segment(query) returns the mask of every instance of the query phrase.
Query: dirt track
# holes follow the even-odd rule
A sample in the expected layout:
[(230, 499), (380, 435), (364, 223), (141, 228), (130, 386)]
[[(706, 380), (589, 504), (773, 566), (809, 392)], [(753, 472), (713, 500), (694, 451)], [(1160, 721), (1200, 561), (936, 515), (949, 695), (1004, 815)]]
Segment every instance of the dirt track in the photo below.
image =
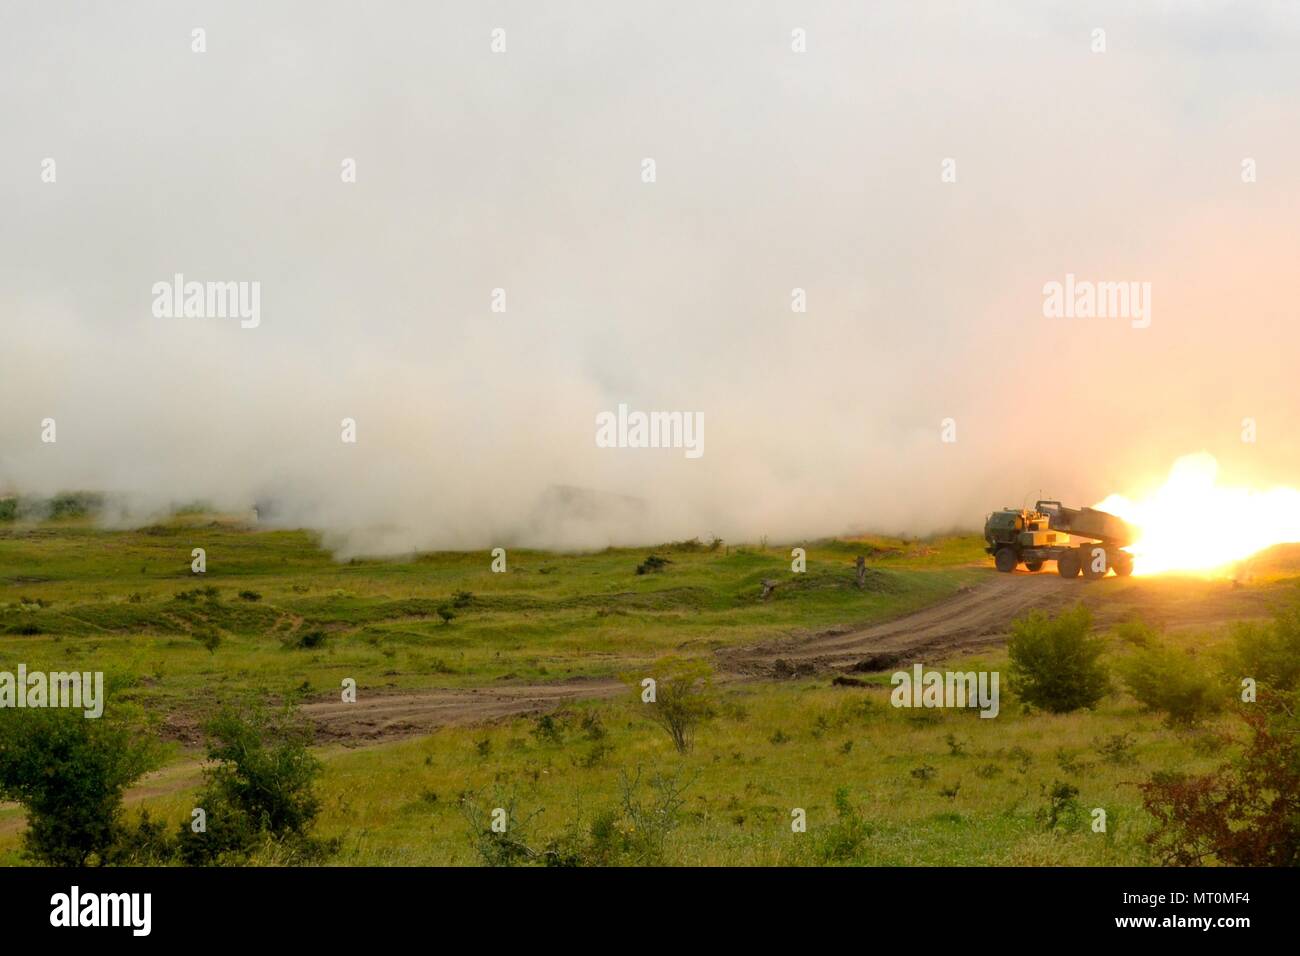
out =
[(1032, 609), (1055, 610), (1080, 598), (1082, 582), (1069, 582), (1054, 574), (997, 574), (977, 585), (967, 587), (952, 597), (914, 613), (863, 629), (838, 629), (810, 637), (785, 639), (753, 647), (732, 649), (718, 654), (722, 668), (751, 677), (779, 677), (836, 670), (877, 671), (916, 660), (931, 661), (957, 653), (1003, 641), (1012, 620)]
[(550, 710), (569, 700), (609, 697), (628, 690), (619, 680), (590, 680), (580, 679), (546, 684), (510, 685), (499, 688), (454, 690), (446, 689), (388, 694), (369, 694), (360, 689), (355, 704), (336, 701), (320, 702), (304, 706), (303, 711), (317, 726), (318, 739), (324, 742), (370, 741), (426, 733), (438, 726), (480, 723), (507, 717)]
[(1275, 589), (1238, 589), (1229, 582), (1182, 579), (1107, 579), (1093, 582), (1063, 579), (1053, 572), (1001, 574), (992, 571), (988, 579), (921, 611), (863, 629), (840, 629), (806, 638), (795, 638), (721, 652), (718, 659), (726, 670), (752, 677), (784, 677), (831, 671), (878, 671), (918, 662), (929, 663), (1005, 642), (1012, 620), (1034, 609), (1054, 612), (1079, 601), (1088, 606), (1098, 626), (1110, 626), (1134, 615), (1162, 629), (1210, 628), (1229, 621), (1265, 617), (1283, 596)]
[[(1091, 608), (1098, 624), (1106, 627), (1136, 613), (1151, 624), (1167, 629), (1208, 628), (1230, 621), (1264, 616), (1285, 597), (1278, 588), (1234, 588), (1230, 582), (1180, 579), (1063, 580), (1053, 572), (1002, 574), (990, 571), (988, 578), (939, 603), (909, 615), (865, 628), (847, 628), (718, 652), (717, 661), (721, 681), (769, 679), (839, 671), (879, 671), (918, 662), (934, 664), (950, 657), (1003, 643), (1013, 619), (1033, 609), (1054, 611), (1080, 600)], [(472, 724), (549, 710), (571, 700), (612, 697), (628, 691), (618, 680), (576, 679), (562, 682), (455, 690), (442, 689), (397, 693), (360, 693), (357, 703), (330, 701), (307, 705), (303, 711), (316, 723), (321, 742), (364, 744), (427, 733), (440, 726)]]

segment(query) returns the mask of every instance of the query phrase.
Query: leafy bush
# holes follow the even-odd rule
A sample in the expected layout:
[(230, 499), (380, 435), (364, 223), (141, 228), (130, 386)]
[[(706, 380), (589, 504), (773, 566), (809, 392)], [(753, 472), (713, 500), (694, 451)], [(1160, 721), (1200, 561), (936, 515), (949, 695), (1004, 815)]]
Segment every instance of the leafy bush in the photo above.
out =
[(16, 710), (0, 709), (0, 797), (20, 803), (26, 811), (29, 824), (22, 837), (25, 853), (39, 863), (58, 866), (83, 866), (94, 861), (103, 862), (106, 852), (122, 839), (122, 794), (134, 781), (157, 765), (159, 754), (153, 735), (142, 733), (135, 722), (106, 716), (88, 720), (79, 709), (53, 708)]
[(1167, 772), (1156, 774), (1142, 787), (1144, 808), (1154, 817), (1156, 826), (1146, 839), (1163, 863), (1193, 866), (1213, 861), (1230, 866), (1300, 866), (1300, 693), (1284, 695), (1269, 693), (1240, 709), (1250, 736), (1243, 753), (1206, 775), (1193, 776)]
[(241, 590), (238, 595), (241, 600), (252, 602), (256, 602), (262, 600), (262, 595), (258, 592), (251, 590)]
[(211, 653), (215, 653), (216, 649), (220, 646), (222, 640), (220, 634), (215, 628), (209, 627), (198, 627), (192, 634), (193, 639), (199, 643)]
[(539, 744), (562, 744), (563, 736), (562, 727), (553, 714), (541, 714), (535, 718), (531, 732)]
[(1225, 670), (1235, 683), (1246, 677), (1251, 677), (1261, 684), (1278, 691), (1290, 691), (1300, 686), (1300, 604), (1278, 610), (1272, 621), (1266, 624), (1255, 622), (1240, 622), (1233, 628), (1231, 646), (1225, 658)]
[(685, 790), (694, 782), (694, 777), (684, 778), (681, 767), (671, 773), (657, 773), (645, 781), (644, 789), (649, 792), (643, 797), (642, 771), (639, 766), (633, 776), (624, 771), (620, 775), (620, 802), (617, 808), (607, 808), (596, 813), (588, 826), (580, 819), (568, 827), (563, 834), (551, 840), (541, 852), (534, 854), (549, 866), (659, 865), (665, 862), (667, 839), (679, 825)]
[(667, 565), (672, 563), (670, 560), (654, 554), (650, 554), (636, 569), (636, 575), (643, 575), (649, 573), (656, 573), (662, 571)]
[(289, 635), (284, 642), (285, 647), (292, 649), (311, 649), (323, 646), (327, 637), (325, 630), (316, 628)]
[(119, 828), (113, 844), (103, 855), (103, 862), (117, 866), (154, 866), (165, 865), (175, 860), (180, 847), (169, 831), (168, 824), (162, 820), (154, 820), (147, 809), (142, 811), (140, 818), (133, 824), (126, 824)]
[(182, 824), (180, 835), (181, 856), (187, 863), (225, 863), (245, 861), (259, 846), (273, 847), (293, 858), (312, 859), (323, 855), (333, 848), (310, 837), (320, 806), (314, 787), (323, 767), (310, 752), (311, 731), (288, 707), (273, 714), (256, 704), (245, 715), (228, 704), (206, 724), (208, 760), (214, 764), (204, 771), (205, 783), (195, 804), (206, 812), (206, 832), (192, 833), (188, 820)]
[(484, 865), (496, 867), (510, 866), (537, 860), (541, 854), (528, 844), (528, 832), (531, 822), (542, 810), (536, 810), (521, 819), (518, 809), (518, 799), (514, 790), (506, 790), (498, 785), (489, 799), (476, 791), (462, 793), (458, 806), (469, 828), (469, 842)]
[(711, 699), (711, 670), (706, 662), (667, 658), (655, 665), (655, 701), (642, 705), (647, 708), (650, 719), (665, 730), (679, 753), (686, 753), (692, 746), (695, 732), (699, 725), (715, 716), (716, 710)]
[(1065, 713), (1094, 706), (1110, 688), (1107, 672), (1099, 660), (1103, 647), (1101, 640), (1088, 636), (1092, 617), (1081, 604), (1052, 618), (1037, 610), (1013, 622), (1011, 639), (1008, 644), (1011, 689), (1026, 703), (1053, 713)]
[(1118, 666), (1121, 677), (1132, 695), (1147, 709), (1164, 712), (1168, 723), (1178, 726), (1192, 726), (1219, 711), (1224, 695), (1215, 680), (1195, 657), (1158, 643), (1150, 643), (1123, 659)]
[(1048, 802), (1036, 812), (1036, 816), (1047, 830), (1063, 829), (1069, 831), (1076, 830), (1080, 827), (1083, 817), (1083, 810), (1078, 800), (1079, 792), (1078, 788), (1067, 782), (1055, 781), (1050, 788), (1043, 787)]
[(1127, 766), (1136, 762), (1136, 756), (1134, 752), (1134, 738), (1128, 733), (1113, 734), (1104, 740), (1100, 741), (1094, 741), (1094, 747), (1105, 763), (1115, 766)]

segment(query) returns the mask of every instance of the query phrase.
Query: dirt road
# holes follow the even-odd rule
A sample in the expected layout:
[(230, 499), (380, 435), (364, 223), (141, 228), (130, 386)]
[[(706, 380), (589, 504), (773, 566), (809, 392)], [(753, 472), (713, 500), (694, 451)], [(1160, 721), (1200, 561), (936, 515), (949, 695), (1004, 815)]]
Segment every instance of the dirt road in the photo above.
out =
[(1230, 582), (1164, 578), (1087, 581), (1063, 579), (1053, 572), (1000, 574), (992, 571), (987, 579), (939, 603), (909, 615), (863, 629), (840, 629), (805, 638), (794, 638), (719, 652), (719, 661), (725, 670), (756, 678), (784, 677), (832, 671), (879, 671), (919, 662), (928, 664), (1005, 642), (1013, 619), (1035, 609), (1054, 612), (1080, 601), (1090, 609), (1098, 626), (1107, 627), (1134, 616), (1163, 629), (1209, 628), (1229, 621), (1265, 617), (1284, 597), (1277, 589), (1236, 589)]
[[(1090, 607), (1099, 626), (1109, 626), (1135, 614), (1164, 629), (1207, 628), (1235, 620), (1265, 617), (1287, 595), (1279, 588), (1234, 588), (1230, 582), (1182, 579), (1066, 580), (1051, 572), (999, 574), (990, 570), (987, 579), (919, 612), (865, 628), (845, 628), (717, 652), (720, 681), (771, 679), (820, 673), (881, 671), (919, 662), (929, 664), (1005, 642), (1012, 620), (1035, 608), (1052, 612), (1079, 601)], [(304, 712), (317, 724), (320, 741), (360, 745), (427, 733), (440, 726), (472, 724), (549, 710), (572, 700), (610, 697), (629, 692), (618, 680), (576, 679), (562, 682), (473, 689), (360, 694), (357, 703), (320, 702), (304, 706)]]
[(322, 742), (367, 742), (426, 733), (438, 726), (477, 723), (553, 709), (566, 701), (608, 697), (627, 692), (627, 686), (618, 680), (577, 679), (546, 684), (512, 685), (495, 688), (454, 690), (446, 689), (376, 695), (359, 689), (357, 702), (326, 701), (305, 705), (301, 711), (317, 725), (318, 740)]
[(1012, 620), (1032, 609), (1056, 610), (1079, 598), (1081, 586), (1052, 574), (997, 574), (977, 585), (969, 586), (952, 597), (914, 613), (863, 629), (842, 628), (809, 637), (783, 639), (752, 647), (729, 649), (718, 654), (722, 668), (751, 677), (783, 677), (836, 670), (878, 671), (915, 660), (930, 661), (1003, 641)]

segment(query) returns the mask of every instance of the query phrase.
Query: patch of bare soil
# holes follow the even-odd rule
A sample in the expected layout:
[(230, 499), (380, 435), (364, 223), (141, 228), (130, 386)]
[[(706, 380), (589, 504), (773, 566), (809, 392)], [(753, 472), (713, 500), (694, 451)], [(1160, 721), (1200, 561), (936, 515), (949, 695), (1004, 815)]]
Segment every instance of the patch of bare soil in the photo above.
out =
[(369, 693), (359, 688), (357, 702), (327, 701), (303, 705), (302, 712), (317, 726), (317, 741), (362, 744), (427, 733), (440, 726), (484, 723), (511, 717), (545, 712), (573, 700), (611, 697), (628, 691), (626, 685), (617, 680), (577, 679), (560, 682), (467, 689), (437, 689), (396, 693)]

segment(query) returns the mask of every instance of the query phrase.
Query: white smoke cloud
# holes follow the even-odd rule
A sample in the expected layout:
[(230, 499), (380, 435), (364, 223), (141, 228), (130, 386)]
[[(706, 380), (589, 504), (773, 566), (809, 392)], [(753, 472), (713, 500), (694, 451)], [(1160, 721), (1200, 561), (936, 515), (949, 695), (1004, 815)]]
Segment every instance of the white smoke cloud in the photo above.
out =
[[(586, 547), (703, 535), (781, 540), (862, 528), (920, 533), (979, 524), (985, 511), (1044, 493), (1082, 503), (1162, 476), (1176, 455), (1207, 447), (1229, 476), (1288, 481), (1300, 463), (1289, 433), (1300, 402), (1282, 358), (1296, 347), (1294, 236), (1300, 182), (1293, 53), (1300, 28), (1281, 8), (1040, 4), (700, 5), (231, 3), (182, 6), (160, 3), (10, 8), (0, 38), (0, 488), (35, 494), (85, 487), (122, 494), (137, 521), (174, 502), (205, 498), (231, 510), (273, 501), (276, 521), (319, 528), (340, 554), (516, 544)], [(153, 318), (150, 287), (178, 272), (199, 280), (260, 281), (262, 325), (245, 331), (237, 321)], [(1152, 283), (1153, 324), (1043, 318), (1041, 288), (1065, 276)], [(707, 454), (596, 448), (595, 416), (618, 406), (704, 413)], [(1242, 416), (1261, 422), (1255, 446), (1238, 441)], [(1259, 182), (1240, 182), (1242, 158), (1258, 159)], [(808, 53), (790, 52), (792, 28), (808, 30)], [(508, 52), (489, 53), (492, 28), (507, 30)], [(340, 442), (341, 419), (357, 420), (358, 444)], [(192, 27), (207, 29), (208, 52), (190, 52)], [(792, 288), (807, 289), (808, 313), (790, 312)], [(491, 289), (507, 289), (507, 313), (489, 311)], [(57, 419), (57, 444), (39, 441), (43, 418)], [(957, 183), (939, 182), (943, 158), (957, 159)], [(1095, 26), (1107, 29), (1107, 53), (1089, 52)], [(57, 183), (40, 182), (42, 158), (57, 160)], [(658, 182), (640, 182), (642, 158), (656, 159)], [(345, 157), (357, 159), (357, 183), (339, 181)], [(958, 441), (940, 443), (940, 421), (952, 417)]]

